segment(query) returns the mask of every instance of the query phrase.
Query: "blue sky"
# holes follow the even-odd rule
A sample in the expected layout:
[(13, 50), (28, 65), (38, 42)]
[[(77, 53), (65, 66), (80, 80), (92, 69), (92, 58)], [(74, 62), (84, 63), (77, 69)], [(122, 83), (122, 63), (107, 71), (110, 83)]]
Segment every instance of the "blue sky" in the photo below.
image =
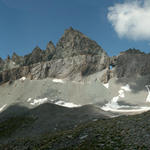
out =
[[(0, 0), (0, 55), (2, 58), (6, 58), (8, 54), (15, 52), (20, 55), (26, 54), (32, 51), (35, 46), (39, 46), (43, 49), (45, 49), (48, 42), (51, 40), (56, 44), (64, 32), (64, 30), (71, 26), (75, 29), (79, 30), (86, 35), (97, 42), (109, 55), (117, 55), (121, 51), (125, 50), (129, 48), (136, 48), (146, 52), (150, 52), (150, 39), (147, 33), (143, 33), (143, 30), (139, 30), (135, 36), (135, 31), (129, 28), (134, 25), (126, 21), (118, 16), (123, 12), (117, 12), (118, 17), (114, 14), (121, 8), (127, 5), (128, 8), (129, 2), (122, 0), (57, 0)], [(125, 23), (124, 24), (123, 28), (120, 28), (120, 21)], [(135, 4), (139, 9), (142, 4)], [(131, 16), (129, 11), (124, 14), (129, 14), (126, 18)], [(137, 27), (133, 29), (138, 29), (144, 25), (143, 24)], [(129, 24), (126, 28), (127, 22)], [(109, 8), (113, 5), (112, 9)], [(119, 6), (115, 4), (120, 4)]]

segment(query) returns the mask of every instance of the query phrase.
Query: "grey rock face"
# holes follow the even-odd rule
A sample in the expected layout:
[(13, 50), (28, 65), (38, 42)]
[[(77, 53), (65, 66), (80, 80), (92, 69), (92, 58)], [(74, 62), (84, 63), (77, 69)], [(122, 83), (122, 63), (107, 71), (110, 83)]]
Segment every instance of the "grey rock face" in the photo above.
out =
[(115, 69), (115, 73), (118, 78), (126, 77), (130, 77), (140, 75), (142, 76), (150, 74), (150, 55), (139, 51), (140, 50), (130, 49), (129, 50), (121, 53), (120, 54), (116, 59), (115, 64), (114, 62)]
[(6, 70), (2, 72), (0, 72), (0, 84), (2, 84), (6, 82), (10, 81), (10, 82), (18, 79), (24, 76), (29, 77), (30, 77), (30, 66), (22, 66), (24, 67), (19, 67), (8, 70)]
[(118, 78), (138, 76), (139, 75), (144, 76), (150, 74), (150, 54), (146, 54), (138, 50), (134, 49), (130, 49), (126, 51), (120, 53), (120, 55), (109, 58), (106, 53), (95, 41), (91, 40), (79, 31), (72, 29), (74, 28), (68, 28), (57, 44), (56, 49), (54, 45), (51, 41), (47, 44), (46, 50), (41, 50), (38, 46), (29, 54), (23, 57), (19, 56), (15, 53), (13, 54), (12, 59), (10, 56), (5, 60), (0, 59), (0, 84), (8, 81), (17, 79), (23, 76), (29, 77), (32, 79), (42, 79), (47, 77), (62, 78), (66, 78), (73, 79), (77, 77), (80, 79), (84, 77), (94, 73), (99, 72), (105, 69), (107, 70), (103, 75), (101, 79), (102, 82), (107, 83), (111, 78), (116, 76)]
[(24, 56), (24, 61), (23, 66), (25, 66), (40, 62), (43, 62), (51, 60), (55, 52), (55, 48), (54, 44), (50, 41), (47, 46), (46, 50), (42, 50), (38, 47), (35, 47), (33, 51), (28, 55)]
[(29, 54), (24, 56), (23, 58), (23, 56), (19, 56), (15, 53), (13, 53), (12, 57), (12, 59), (9, 55), (6, 60), (0, 59), (0, 71), (5, 71), (10, 69), (19, 67), (26, 66), (40, 62), (43, 62), (51, 60), (55, 52), (55, 48), (54, 44), (50, 41), (47, 46), (46, 50), (42, 50), (38, 47), (35, 47), (33, 51)]
[(0, 71), (2, 71), (3, 70), (4, 62), (2, 58), (0, 56)]
[(106, 84), (106, 82), (107, 84), (109, 80), (114, 77), (114, 72), (112, 70), (108, 69), (107, 68), (104, 74), (103, 74), (101, 78), (101, 82)]
[(56, 50), (56, 49), (53, 43), (51, 42), (53, 41), (50, 41), (47, 46), (46, 50), (44, 52), (43, 50), (43, 55), (42, 60), (45, 61), (50, 61), (54, 55)]
[(42, 60), (42, 56), (43, 52), (39, 47), (35, 47), (33, 51), (32, 50), (32, 54), (31, 52), (30, 54), (25, 56), (24, 59), (24, 65), (29, 65), (39, 62), (43, 61)]
[(14, 52), (11, 59), (15, 64), (20, 65), (22, 65), (23, 61), (23, 57), (21, 56), (19, 56), (15, 53)]
[(101, 56), (103, 54), (107, 55), (103, 50), (95, 41), (91, 40), (83, 34), (80, 32), (71, 28), (67, 29), (64, 34), (59, 41), (56, 47), (56, 53), (55, 57), (58, 58), (62, 58), (71, 57), (79, 55), (97, 55)]
[(96, 72), (103, 70), (105, 67), (106, 66), (102, 64), (105, 62), (101, 61), (101, 56), (91, 56), (79, 55), (81, 56), (67, 57), (69, 58), (50, 60), (52, 61), (42, 62), (36, 63), (32, 65), (15, 68), (11, 70), (7, 70), (0, 73), (0, 83), (3, 83), (11, 80), (15, 80), (20, 78), (24, 76), (28, 77), (31, 79), (43, 79), (47, 77), (60, 78), (64, 78), (73, 79), (77, 77), (77, 75), (80, 80), (83, 77), (93, 73)]
[[(50, 41), (47, 46), (46, 50), (42, 50), (38, 47), (35, 48), (30, 54), (26, 55), (23, 57), (21, 57), (14, 53), (11, 59), (10, 56), (5, 63), (1, 60), (2, 70), (0, 74), (0, 83), (3, 83), (9, 81), (15, 80), (20, 78), (23, 76), (29, 77), (32, 79), (42, 79), (48, 77), (66, 78), (73, 79), (77, 77), (77, 75), (80, 79), (83, 77), (102, 70), (109, 67), (109, 58), (106, 53), (95, 41), (91, 40), (83, 34), (80, 32), (71, 28), (67, 30), (66, 30), (64, 34), (57, 44), (56, 49), (54, 45), (51, 41)], [(13, 66), (9, 65), (13, 64)]]
[(106, 67), (102, 64), (101, 59), (101, 57), (99, 56), (94, 56), (96, 57), (81, 55), (79, 56), (70, 57), (62, 59), (57, 59), (47, 62), (43, 63), (39, 63), (32, 67), (31, 71), (31, 75), (33, 75), (33, 78), (39, 79), (40, 78), (50, 77), (59, 78), (68, 78), (72, 79), (76, 77), (76, 75), (80, 75), (78, 76), (83, 77), (85, 76), (93, 73), (104, 69)]

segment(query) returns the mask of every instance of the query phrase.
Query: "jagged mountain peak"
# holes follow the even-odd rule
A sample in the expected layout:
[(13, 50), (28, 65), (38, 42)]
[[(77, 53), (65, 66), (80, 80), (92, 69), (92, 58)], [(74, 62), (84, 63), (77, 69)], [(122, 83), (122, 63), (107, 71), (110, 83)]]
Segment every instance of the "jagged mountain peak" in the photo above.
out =
[(64, 35), (61, 37), (70, 35), (74, 36), (78, 36), (77, 35), (79, 36), (88, 38), (88, 37), (78, 30), (73, 28), (74, 27), (71, 27), (69, 28), (64, 31)]
[(55, 46), (52, 41), (49, 41), (47, 45), (46, 50), (54, 50), (55, 48)]
[(0, 63), (4, 61), (3, 60), (0, 56)]
[(37, 46), (33, 49), (32, 53), (41, 52), (42, 51), (40, 47), (38, 46)]
[(10, 61), (11, 58), (9, 54), (6, 59), (6, 61)]
[(66, 30), (74, 31), (72, 30), (74, 30), (72, 26), (71, 26), (67, 29)]
[[(37, 46), (33, 49), (32, 53), (28, 54), (23, 57), (19, 57), (15, 53), (13, 57), (14, 61), (11, 60), (11, 64), (15, 63), (16, 64), (20, 66), (14, 66), (14, 65), (10, 68), (9, 69), (10, 64), (7, 65), (7, 64), (2, 67), (0, 75), (0, 83), (3, 83), (11, 80), (15, 80), (21, 77), (26, 76), (24, 77), (32, 76), (32, 79), (42, 79), (47, 77), (64, 78), (73, 79), (77, 77), (79, 81), (81, 78), (105, 69), (108, 68), (109, 62), (109, 58), (104, 50), (94, 41), (90, 39), (78, 30), (74, 30), (73, 28), (66, 29), (63, 35), (60, 39), (56, 47), (55, 46), (52, 41), (49, 42), (46, 48), (46, 50), (43, 50)], [(15, 68), (12, 72), (11, 69), (15, 67)], [(7, 74), (3, 71), (7, 70)]]
[(13, 51), (12, 58), (14, 56), (18, 56), (15, 51), (14, 53)]
[(21, 64), (23, 60), (23, 57), (18, 55), (14, 52), (11, 59), (14, 63), (19, 64)]
[(129, 48), (129, 49), (120, 53), (121, 54), (146, 54), (138, 49), (133, 48)]
[(102, 48), (94, 41), (89, 38), (79, 31), (74, 29), (72, 27), (68, 29), (67, 28), (57, 44), (56, 49), (56, 58), (62, 58), (75, 56), (82, 55), (102, 55), (102, 53), (105, 53), (105, 55), (107, 55)]
[[(51, 40), (47, 45), (46, 50), (42, 50), (40, 47), (36, 46), (31, 53), (23, 57), (19, 56), (15, 53), (13, 54), (12, 58), (8, 57), (6, 61), (0, 60), (0, 71), (2, 72), (9, 69), (9, 78), (5, 81), (9, 81), (12, 75), (10, 73), (12, 68), (20, 67), (20, 69), (21, 70), (25, 70), (21, 68), (21, 66), (28, 66), (28, 73), (22, 73), (19, 77), (30, 73), (33, 75), (33, 79), (36, 78), (38, 79), (47, 77), (70, 78), (75, 78), (77, 74), (82, 78), (83, 76), (87, 76), (102, 70), (107, 69), (107, 71), (102, 81), (108, 82), (111, 77), (116, 76), (119, 78), (131, 76), (136, 75), (134, 74), (141, 75), (145, 75), (149, 74), (149, 59), (150, 55), (144, 53), (137, 49), (129, 49), (125, 51), (120, 53), (120, 55), (110, 58), (102, 48), (94, 41), (89, 38), (79, 31), (74, 29), (71, 27), (66, 30), (55, 47), (55, 46)], [(35, 73), (34, 67), (36, 67), (40, 70)], [(111, 66), (114, 69), (110, 69)], [(33, 69), (33, 73), (31, 70), (29, 69)], [(2, 76), (6, 76), (3, 73)], [(36, 77), (35, 74), (39, 74)], [(31, 65), (36, 64), (33, 66)]]

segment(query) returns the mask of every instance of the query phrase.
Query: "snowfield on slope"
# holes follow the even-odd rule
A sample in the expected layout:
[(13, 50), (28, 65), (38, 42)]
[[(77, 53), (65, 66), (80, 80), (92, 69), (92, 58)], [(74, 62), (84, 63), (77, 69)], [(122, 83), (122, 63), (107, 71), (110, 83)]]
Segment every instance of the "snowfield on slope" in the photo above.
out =
[(126, 85), (121, 87), (122, 90), (129, 92), (131, 92), (131, 89), (129, 85), (128, 84)]
[(150, 85), (146, 85), (145, 87), (146, 87), (148, 91), (148, 95), (146, 99), (146, 102), (150, 102)]
[[(44, 98), (42, 99), (35, 99), (29, 104), (32, 105), (40, 105), (48, 101), (48, 98)], [(28, 100), (29, 102), (29, 99)]]
[(48, 100), (48, 98), (35, 99), (29, 98), (28, 98), (27, 102), (31, 104), (30, 105), (34, 106), (35, 104), (37, 106), (47, 102), (53, 103), (53, 104), (65, 107), (70, 108), (81, 107), (81, 105), (78, 105), (71, 102), (67, 102), (60, 100)]
[(4, 105), (0, 108), (0, 112), (2, 112), (7, 105), (6, 103), (5, 105)]
[(109, 87), (109, 83), (105, 83), (107, 84), (103, 84), (104, 87), (108, 89)]
[(65, 82), (61, 79), (53, 79), (52, 81), (56, 83), (63, 83)]
[[(105, 111), (120, 112), (142, 112), (149, 111), (150, 109), (150, 107), (146, 106), (135, 106), (123, 105), (119, 105), (118, 102), (120, 98), (125, 98), (125, 92), (131, 92), (130, 86), (128, 84), (126, 85), (121, 87), (119, 91), (118, 90), (119, 95), (115, 97), (112, 98), (110, 102), (109, 102), (100, 108)], [(146, 101), (150, 101), (150, 91), (148, 87), (147, 86), (149, 94), (146, 100)]]
[(55, 102), (54, 104), (65, 107), (72, 108), (77, 107), (81, 107), (81, 105), (79, 105), (69, 102), (65, 102), (60, 100), (60, 101)]
[(18, 80), (22, 81), (26, 80), (26, 77), (23, 77)]

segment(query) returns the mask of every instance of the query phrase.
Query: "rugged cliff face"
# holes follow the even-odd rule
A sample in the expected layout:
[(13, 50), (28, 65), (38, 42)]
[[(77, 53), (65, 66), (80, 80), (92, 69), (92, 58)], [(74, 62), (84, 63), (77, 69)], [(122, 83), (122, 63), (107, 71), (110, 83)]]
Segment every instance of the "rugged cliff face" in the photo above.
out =
[(133, 77), (149, 75), (150, 73), (150, 54), (145, 54), (145, 53), (140, 51), (140, 50), (133, 49), (129, 49), (129, 50), (122, 52), (121, 52), (118, 56), (111, 58), (111, 64), (115, 69), (114, 73), (118, 78), (127, 77)]
[(56, 46), (50, 41), (47, 46), (46, 50), (42, 50), (38, 47), (35, 47), (31, 53), (27, 55), (23, 56), (18, 56), (15, 52), (12, 57), (8, 56), (7, 60), (0, 59), (0, 83), (4, 83), (8, 81), (12, 81), (20, 78), (24, 76), (31, 79), (42, 79), (47, 77), (75, 79), (76, 78), (79, 80), (89, 75), (105, 70), (103, 74), (100, 79), (103, 83), (107, 83), (112, 77), (123, 78), (127, 78), (132, 77), (150, 75), (150, 54), (146, 54), (140, 51), (141, 50), (132, 49), (122, 52), (118, 55), (110, 58), (102, 48), (94, 41), (90, 39), (86, 36), (77, 30), (72, 29), (74, 28), (68, 28), (64, 33), (60, 39)]
[(47, 46), (46, 50), (42, 50), (38, 47), (35, 47), (31, 54), (27, 55), (24, 56), (23, 65), (24, 66), (26, 66), (40, 62), (50, 61), (52, 58), (56, 50), (56, 49), (53, 43), (50, 41)]
[(51, 41), (48, 44), (46, 50), (42, 50), (38, 47), (37, 47), (29, 54), (22, 57), (14, 53), (12, 57), (13, 58), (7, 58), (9, 59), (3, 61), (1, 58), (0, 63), (0, 83), (3, 83), (9, 81), (15, 80), (24, 76), (33, 79), (42, 79), (48, 77), (67, 78), (72, 79), (76, 77), (80, 79), (85, 76), (92, 74), (96, 72), (104, 70), (104, 69), (109, 67), (109, 58), (105, 51), (94, 41), (90, 39), (80, 32), (71, 28), (67, 29), (64, 34), (59, 41), (56, 47), (54, 45)]
[(90, 39), (80, 32), (71, 28), (67, 29), (69, 30), (65, 30), (65, 32), (63, 36), (61, 38), (57, 44), (56, 48), (56, 52), (55, 57), (58, 58), (63, 58), (76, 56), (81, 55), (89, 55), (93, 56), (96, 55), (100, 56), (107, 55), (101, 47), (94, 41)]

